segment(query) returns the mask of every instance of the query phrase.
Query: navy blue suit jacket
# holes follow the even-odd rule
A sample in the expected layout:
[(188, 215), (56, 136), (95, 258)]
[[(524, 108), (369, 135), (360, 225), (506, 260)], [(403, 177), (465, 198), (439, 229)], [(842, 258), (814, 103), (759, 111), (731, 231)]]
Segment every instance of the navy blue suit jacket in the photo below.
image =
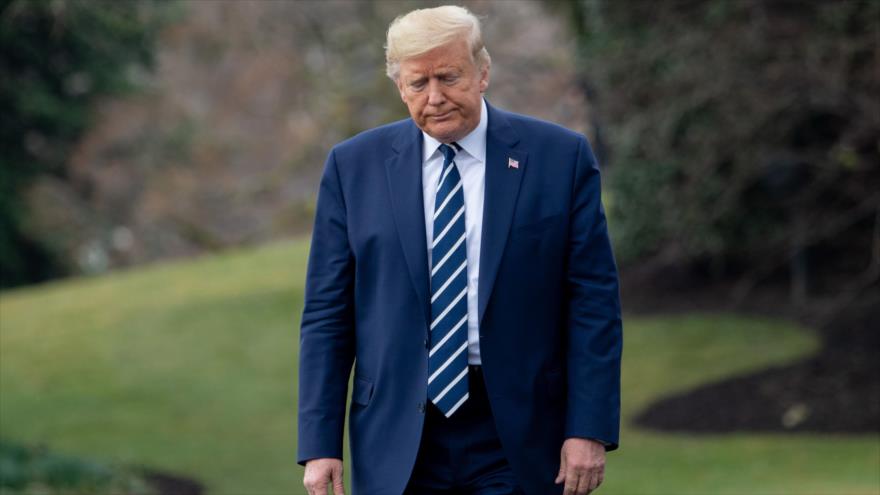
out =
[[(484, 377), (499, 436), (512, 470), (528, 495), (562, 493), (562, 485), (554, 485), (562, 442), (569, 437), (595, 438), (608, 443), (608, 451), (618, 446), (622, 334), (617, 273), (600, 198), (600, 174), (586, 138), (560, 126), (488, 106), (487, 150), (478, 301), (480, 348)], [(362, 133), (332, 148), (320, 184), (307, 276), (300, 337), (298, 463), (321, 457), (341, 458), (347, 391), (352, 364), (355, 374), (348, 420), (354, 494), (402, 494), (412, 472), (424, 424), (428, 373), (429, 294), (428, 257), (423, 205), (421, 132), (410, 118)], [(518, 168), (509, 167), (510, 159), (518, 161)]]

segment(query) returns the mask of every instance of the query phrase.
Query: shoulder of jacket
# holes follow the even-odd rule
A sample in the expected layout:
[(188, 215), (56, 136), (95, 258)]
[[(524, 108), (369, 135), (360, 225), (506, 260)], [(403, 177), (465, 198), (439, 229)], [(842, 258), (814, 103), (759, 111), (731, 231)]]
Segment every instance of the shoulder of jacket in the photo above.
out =
[(570, 129), (556, 123), (531, 116), (494, 108), (496, 112), (505, 117), (521, 138), (536, 138), (542, 140), (550, 140), (562, 143), (576, 145), (578, 141), (587, 141), (586, 137), (581, 133)]
[(373, 149), (390, 147), (400, 134), (411, 126), (411, 119), (408, 118), (363, 131), (351, 137), (340, 142), (333, 147), (332, 152), (345, 154), (362, 152), (366, 148)]

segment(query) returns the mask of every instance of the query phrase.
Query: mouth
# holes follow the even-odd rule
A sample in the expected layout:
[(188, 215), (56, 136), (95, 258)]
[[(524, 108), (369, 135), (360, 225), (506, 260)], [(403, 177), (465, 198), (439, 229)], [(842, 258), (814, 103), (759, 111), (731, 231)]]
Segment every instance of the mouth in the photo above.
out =
[(452, 115), (453, 111), (454, 110), (450, 110), (446, 112), (441, 114), (429, 115), (428, 118), (435, 120), (441, 121), (446, 119), (450, 117)]

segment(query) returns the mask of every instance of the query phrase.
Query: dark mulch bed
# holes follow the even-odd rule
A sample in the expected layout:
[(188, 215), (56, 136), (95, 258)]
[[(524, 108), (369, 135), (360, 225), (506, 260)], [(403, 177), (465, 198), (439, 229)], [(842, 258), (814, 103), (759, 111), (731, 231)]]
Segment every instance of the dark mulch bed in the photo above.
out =
[(874, 297), (861, 298), (859, 303), (840, 308), (832, 315), (819, 318), (802, 308), (791, 308), (784, 290), (767, 290), (731, 305), (730, 287), (701, 288), (697, 291), (677, 290), (645, 291), (644, 280), (623, 280), (624, 303), (629, 303), (629, 310), (642, 313), (690, 311), (734, 310), (793, 318), (808, 326), (820, 320), (823, 345), (818, 354), (791, 365), (772, 368), (728, 379), (663, 399), (649, 406), (635, 418), (635, 424), (645, 428), (676, 432), (717, 433), (750, 431), (773, 432), (838, 432), (847, 433), (880, 432), (880, 301)]
[(666, 398), (650, 406), (635, 418), (635, 424), (648, 428), (670, 431), (715, 433), (745, 431), (851, 432), (880, 432), (880, 397), (876, 364), (871, 365), (864, 356), (859, 356), (857, 364), (821, 354), (816, 357), (789, 366), (770, 369), (712, 384), (678, 395)]
[(203, 486), (195, 480), (167, 473), (145, 469), (141, 471), (141, 475), (147, 483), (151, 485), (160, 495), (202, 495), (204, 492)]

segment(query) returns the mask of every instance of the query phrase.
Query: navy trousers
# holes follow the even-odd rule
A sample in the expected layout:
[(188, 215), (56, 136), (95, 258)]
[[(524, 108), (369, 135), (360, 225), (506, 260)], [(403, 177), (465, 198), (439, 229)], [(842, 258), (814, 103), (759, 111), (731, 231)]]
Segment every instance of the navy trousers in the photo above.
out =
[(504, 454), (495, 427), (481, 371), (479, 366), (469, 365), (468, 377), (469, 383), (469, 398), (450, 418), (446, 418), (431, 402), (427, 404), (425, 424), (415, 466), (403, 495), (525, 495), (518, 486)]

